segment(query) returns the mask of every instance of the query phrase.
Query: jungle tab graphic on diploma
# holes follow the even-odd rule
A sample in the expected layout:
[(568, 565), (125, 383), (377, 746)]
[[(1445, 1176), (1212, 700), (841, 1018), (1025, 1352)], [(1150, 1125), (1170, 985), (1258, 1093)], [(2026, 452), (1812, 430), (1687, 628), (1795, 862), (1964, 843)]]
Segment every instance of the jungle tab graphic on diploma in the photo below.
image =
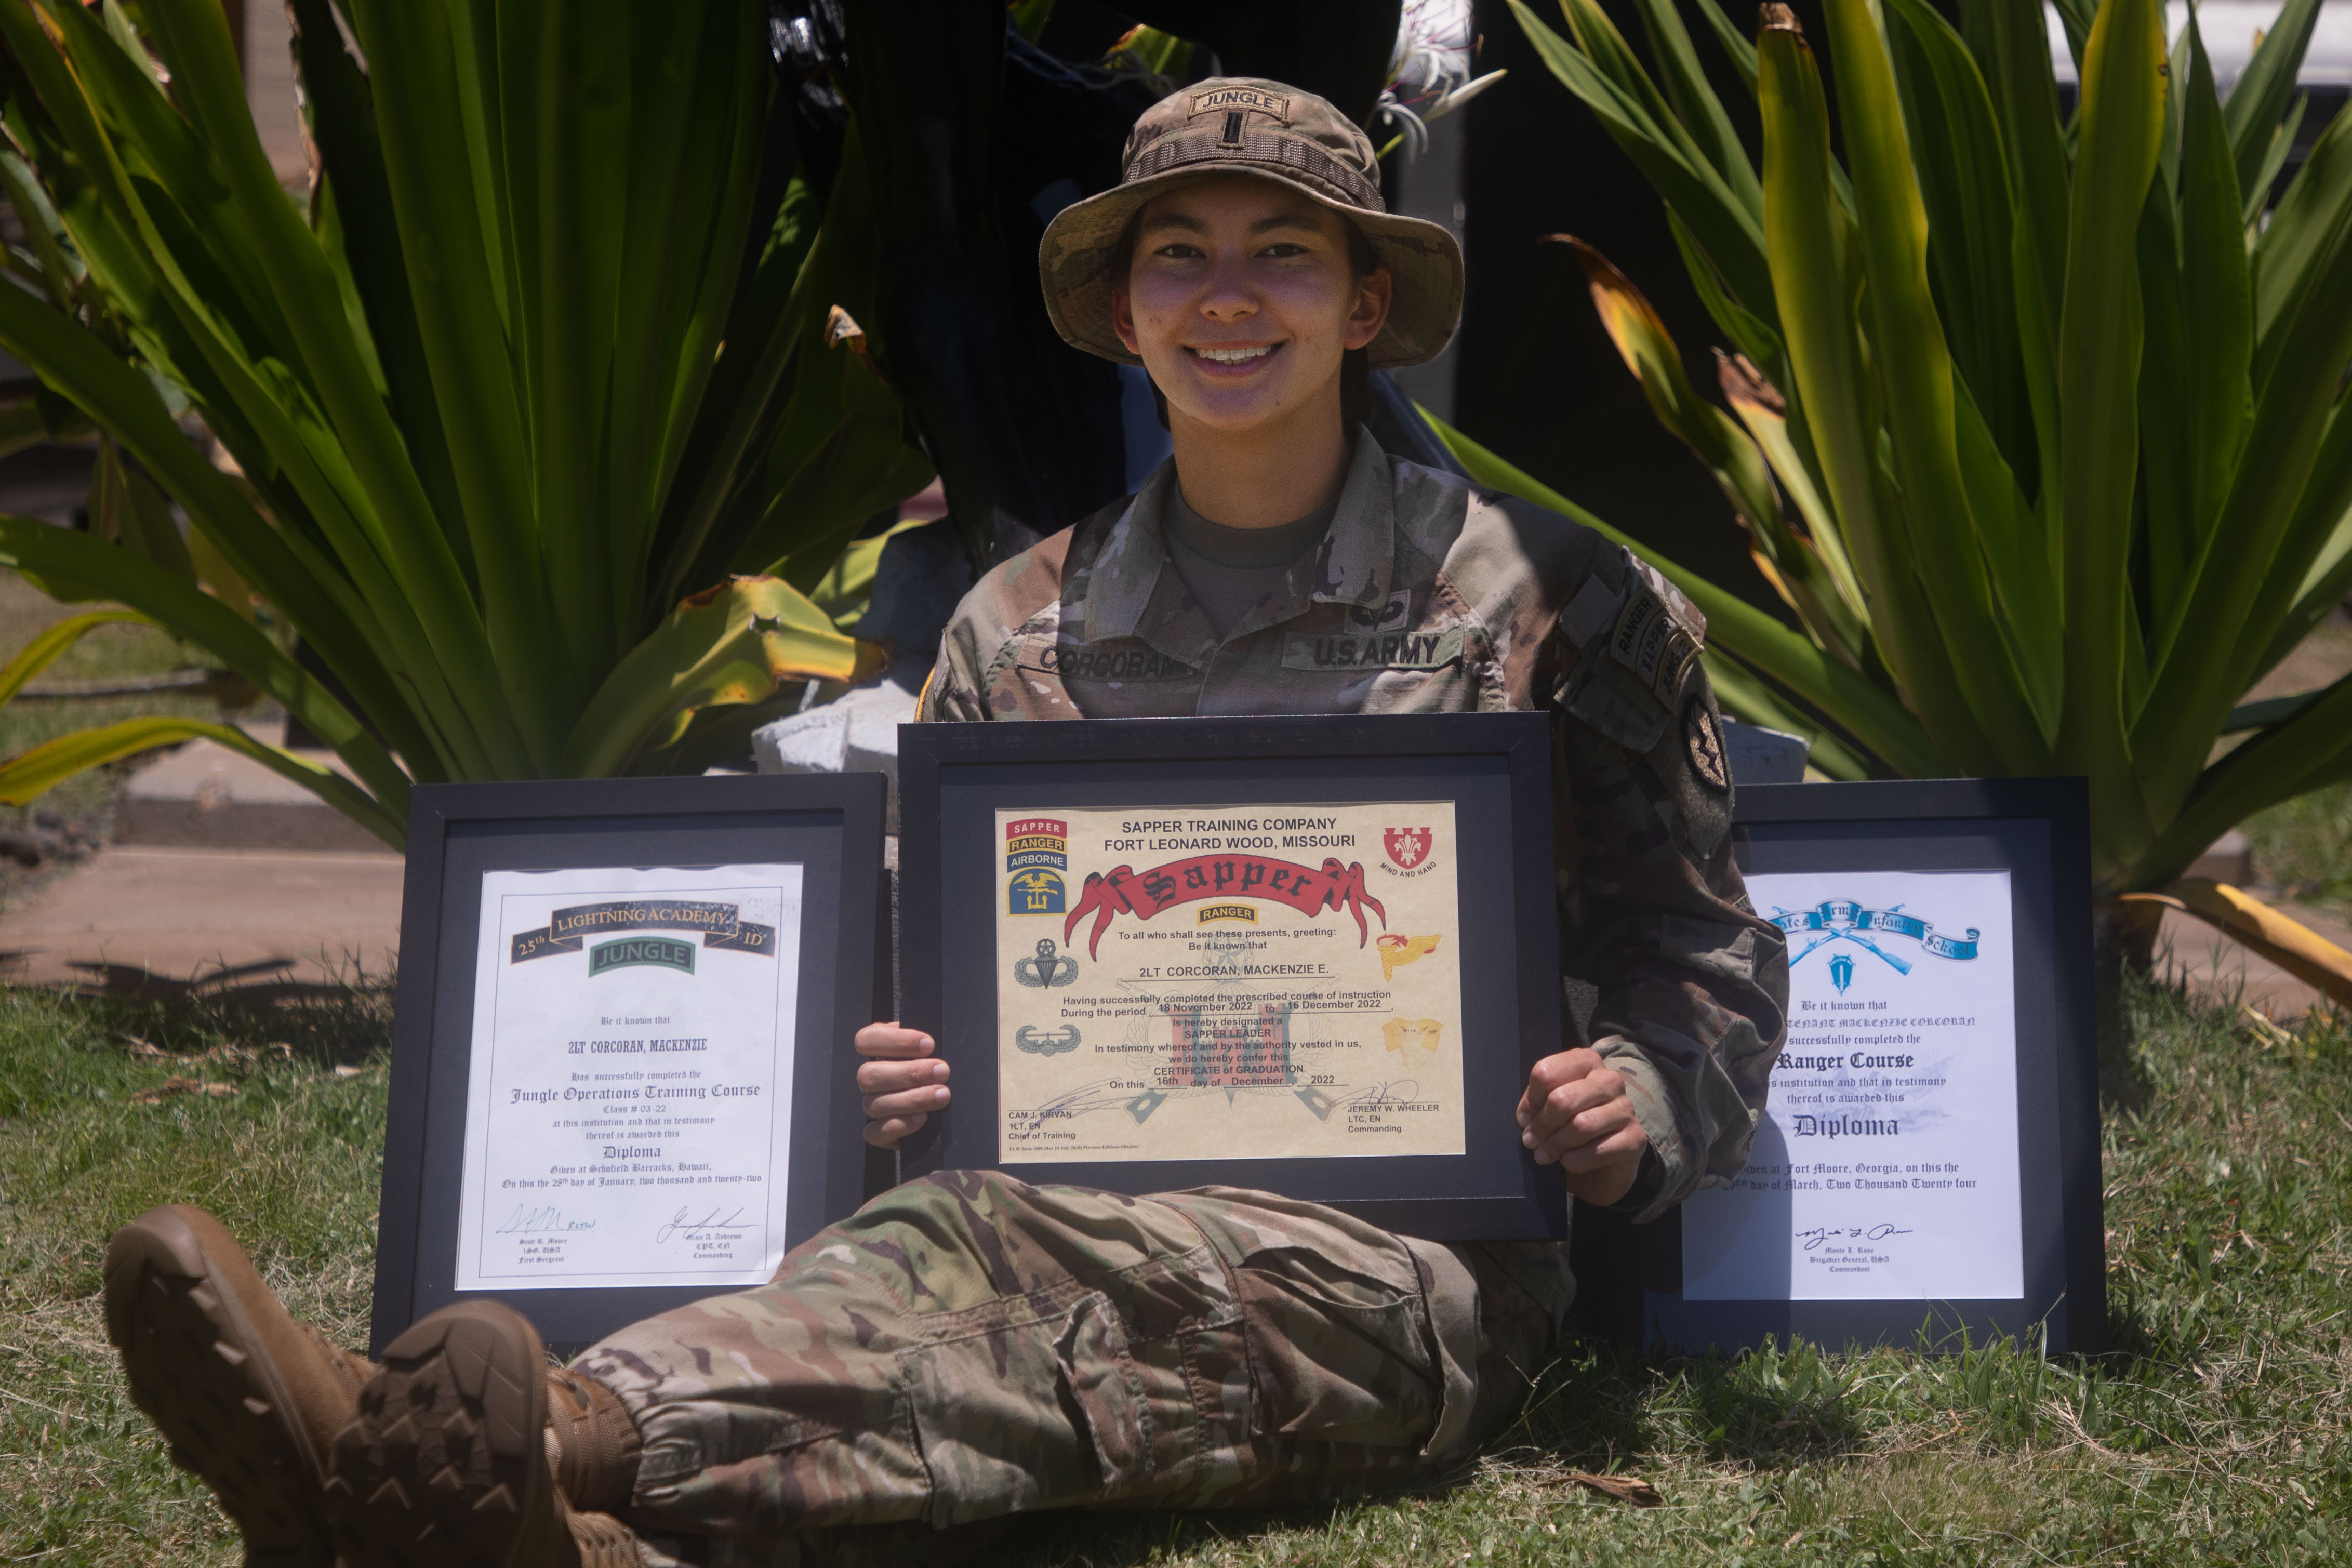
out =
[(1465, 1150), (1455, 808), (1449, 801), (1301, 806), (1242, 804), (1203, 808), (998, 810), (995, 822), (1001, 1161), (1028, 1163), (1462, 1154)]

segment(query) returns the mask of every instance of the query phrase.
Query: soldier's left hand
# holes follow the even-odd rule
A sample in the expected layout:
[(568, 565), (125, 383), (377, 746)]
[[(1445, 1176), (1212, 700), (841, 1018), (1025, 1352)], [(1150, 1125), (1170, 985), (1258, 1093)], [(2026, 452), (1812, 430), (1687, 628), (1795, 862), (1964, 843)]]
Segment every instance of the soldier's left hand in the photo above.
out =
[(1615, 1202), (1630, 1190), (1647, 1145), (1646, 1134), (1634, 1114), (1622, 1077), (1588, 1047), (1546, 1057), (1534, 1066), (1516, 1113), (1524, 1142), (1539, 1164), (1559, 1164), (1571, 1195), (1601, 1207)]

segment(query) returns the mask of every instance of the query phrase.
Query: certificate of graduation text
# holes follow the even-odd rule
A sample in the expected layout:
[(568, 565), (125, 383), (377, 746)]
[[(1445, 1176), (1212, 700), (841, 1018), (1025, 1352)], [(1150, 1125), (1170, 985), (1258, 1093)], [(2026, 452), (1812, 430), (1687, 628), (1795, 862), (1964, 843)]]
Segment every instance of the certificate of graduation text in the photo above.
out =
[(717, 1289), (766, 1282), (783, 1254), (803, 878), (797, 864), (490, 872), (483, 879), (456, 1282), (458, 1290), (694, 1285)]
[(1462, 1154), (1465, 1150), (1456, 830), (1450, 801), (1365, 805), (996, 811), (999, 1157), (1004, 1163)]

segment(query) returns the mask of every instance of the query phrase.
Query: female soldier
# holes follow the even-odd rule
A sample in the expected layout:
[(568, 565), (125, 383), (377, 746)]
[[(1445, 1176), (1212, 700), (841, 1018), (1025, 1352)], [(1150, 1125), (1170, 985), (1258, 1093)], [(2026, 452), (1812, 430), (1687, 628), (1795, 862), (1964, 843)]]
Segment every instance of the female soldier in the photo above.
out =
[[(194, 1209), (157, 1209), (117, 1236), (108, 1264), (108, 1319), (138, 1399), (245, 1529), (253, 1561), (352, 1564), (778, 1563), (939, 1552), (938, 1531), (1044, 1506), (1255, 1504), (1329, 1495), (1456, 1461), (1500, 1426), (1552, 1346), (1572, 1289), (1559, 1246), (1430, 1244), (1276, 1194), (1217, 1187), (1142, 1199), (950, 1172), (900, 1186), (787, 1256), (773, 1283), (638, 1322), (551, 1373), (530, 1322), (498, 1303), (463, 1302), (411, 1327), (369, 1368), (289, 1320), (218, 1225)], [(1063, 211), (1045, 236), (1040, 269), (1055, 324), (1076, 347), (1148, 370), (1164, 403), (1174, 454), (1139, 493), (990, 571), (951, 620), (921, 704), (926, 721), (1541, 709), (1556, 715), (1563, 960), (1601, 989), (1595, 1039), (1542, 1060), (1517, 1103), (1524, 1142), (1584, 1201), (1652, 1216), (1742, 1167), (1782, 1024), (1787, 965), (1778, 930), (1752, 914), (1729, 853), (1727, 776), (1715, 706), (1696, 658), (1704, 623), (1663, 580), (1585, 529), (1388, 456), (1357, 421), (1370, 369), (1422, 362), (1442, 350), (1460, 312), (1461, 255), (1444, 227), (1384, 212), (1369, 141), (1326, 101), (1272, 81), (1218, 79), (1174, 94), (1139, 121), (1120, 186)], [(858, 1033), (871, 1142), (895, 1145), (950, 1100), (947, 1069), (922, 1034), (879, 1023)]]

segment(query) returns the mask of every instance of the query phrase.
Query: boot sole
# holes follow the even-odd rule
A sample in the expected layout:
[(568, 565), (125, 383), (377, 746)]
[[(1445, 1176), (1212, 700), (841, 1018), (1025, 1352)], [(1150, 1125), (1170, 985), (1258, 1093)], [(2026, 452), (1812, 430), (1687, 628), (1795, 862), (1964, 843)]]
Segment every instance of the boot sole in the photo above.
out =
[(330, 1568), (333, 1554), (322, 1502), (323, 1464), (297, 1422), (285, 1384), (253, 1329), (254, 1291), (268, 1294), (241, 1257), (215, 1256), (187, 1216), (167, 1207), (152, 1211), (116, 1234), (104, 1263), (104, 1304), (109, 1338), (121, 1353), (132, 1399), (164, 1435), (173, 1464), (203, 1479), (245, 1536), (247, 1568)]
[(556, 1568), (576, 1563), (576, 1552), (559, 1513), (544, 1447), (547, 1363), (541, 1337), (520, 1315), (489, 1302), (464, 1302), (431, 1315), (397, 1337), (383, 1353), (383, 1369), (361, 1392), (360, 1413), (338, 1436), (327, 1498), (336, 1542), (352, 1568)]

